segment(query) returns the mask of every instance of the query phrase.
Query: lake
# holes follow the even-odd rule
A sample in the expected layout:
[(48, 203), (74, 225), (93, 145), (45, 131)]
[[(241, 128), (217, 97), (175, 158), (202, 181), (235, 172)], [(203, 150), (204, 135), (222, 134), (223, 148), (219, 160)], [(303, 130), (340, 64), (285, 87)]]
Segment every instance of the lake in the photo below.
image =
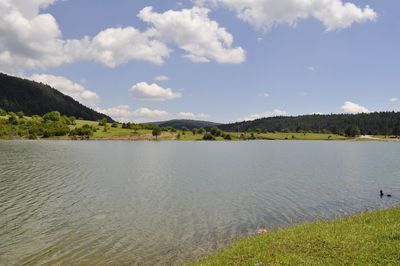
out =
[[(83, 263), (107, 265), (124, 264), (137, 265), (178, 264), (189, 261), (229, 244), (233, 239), (251, 234), (257, 229), (265, 228), (269, 230), (319, 219), (330, 219), (369, 210), (389, 207), (400, 203), (400, 143), (366, 142), (251, 141), (245, 142), (145, 142), (99, 141), (80, 142), (66, 141), (0, 141), (0, 265), (67, 264)], [(379, 198), (379, 189), (392, 194), (392, 198)]]

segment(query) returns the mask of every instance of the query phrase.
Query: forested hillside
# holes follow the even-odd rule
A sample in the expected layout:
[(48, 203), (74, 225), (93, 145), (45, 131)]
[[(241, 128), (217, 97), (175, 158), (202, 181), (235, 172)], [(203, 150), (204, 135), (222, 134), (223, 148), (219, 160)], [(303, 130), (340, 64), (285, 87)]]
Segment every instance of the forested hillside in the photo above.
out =
[(41, 115), (53, 111), (58, 111), (64, 115), (96, 121), (106, 117), (108, 121), (112, 121), (111, 118), (103, 114), (97, 112), (81, 104), (70, 97), (54, 89), (47, 85), (24, 79), (15, 77), (0, 73), (0, 108), (4, 109), (9, 112), (17, 112), (21, 111), (26, 115)]
[(191, 129), (196, 128), (207, 128), (219, 125), (220, 124), (212, 122), (195, 120), (181, 119), (176, 119), (178, 120), (173, 120), (161, 122), (159, 122), (153, 123), (158, 125), (161, 127), (172, 127), (176, 129), (180, 129), (184, 127), (185, 127), (191, 130)]
[(275, 131), (280, 132), (326, 132), (343, 135), (350, 130), (355, 131), (356, 136), (358, 132), (363, 135), (400, 135), (400, 112), (375, 112), (377, 113), (349, 114), (313, 115), (308, 115), (293, 117), (278, 117), (264, 118), (252, 121), (239, 122), (230, 124), (220, 125), (219, 128), (225, 131), (242, 131), (256, 131), (258, 130), (271, 132)]

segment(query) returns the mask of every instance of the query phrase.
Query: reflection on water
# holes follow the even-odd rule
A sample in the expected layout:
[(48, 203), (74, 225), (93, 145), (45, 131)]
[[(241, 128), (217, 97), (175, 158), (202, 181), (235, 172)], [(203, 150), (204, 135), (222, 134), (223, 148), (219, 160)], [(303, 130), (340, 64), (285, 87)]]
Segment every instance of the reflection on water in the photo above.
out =
[[(242, 142), (123, 142), (3, 141), (0, 145), (0, 265), (38, 264), (131, 264), (135, 265), (178, 264), (224, 246), (236, 237), (249, 234), (260, 228), (272, 229), (315, 219), (332, 218), (365, 210), (392, 206), (400, 202), (400, 147), (397, 143), (264, 141)], [(381, 188), (393, 194), (393, 199), (380, 199), (379, 192)]]

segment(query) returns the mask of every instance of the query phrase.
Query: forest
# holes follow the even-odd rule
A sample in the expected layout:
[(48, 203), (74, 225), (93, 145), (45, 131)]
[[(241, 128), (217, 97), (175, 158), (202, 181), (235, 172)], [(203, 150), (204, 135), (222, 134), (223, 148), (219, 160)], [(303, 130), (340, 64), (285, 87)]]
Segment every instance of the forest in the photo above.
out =
[(349, 114), (310, 115), (306, 115), (293, 117), (274, 117), (258, 119), (253, 121), (246, 121), (228, 124), (219, 125), (219, 128), (225, 131), (236, 132), (258, 131), (265, 132), (306, 132), (325, 133), (343, 135), (400, 135), (400, 112), (375, 112), (373, 113)]
[(27, 116), (40, 115), (56, 110), (65, 115), (83, 119), (96, 121), (105, 118), (110, 122), (114, 121), (111, 118), (103, 114), (97, 112), (79, 103), (69, 96), (65, 95), (49, 86), (44, 84), (0, 73), (0, 108), (14, 113), (21, 111)]

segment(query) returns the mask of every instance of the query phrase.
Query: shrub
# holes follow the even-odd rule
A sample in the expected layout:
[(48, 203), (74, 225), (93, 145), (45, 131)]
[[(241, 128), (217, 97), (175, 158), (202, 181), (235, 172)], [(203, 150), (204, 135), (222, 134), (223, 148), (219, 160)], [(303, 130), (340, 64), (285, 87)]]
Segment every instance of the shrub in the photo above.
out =
[(101, 126), (106, 126), (107, 124), (107, 120), (108, 119), (104, 118), (100, 120), (98, 125)]
[(56, 111), (51, 111), (53, 112), (45, 113), (47, 114), (43, 115), (43, 119), (46, 121), (51, 121), (55, 122), (60, 121), (61, 117), (61, 116), (60, 112)]
[(226, 134), (224, 137), (225, 140), (231, 140), (232, 139), (230, 134)]
[(70, 132), (70, 136), (92, 136), (95, 131), (96, 133), (96, 128), (95, 128), (92, 126), (86, 124), (79, 128), (76, 128)]
[(212, 127), (210, 131), (210, 132), (212, 135), (217, 137), (222, 135), (222, 131), (217, 127)]
[(216, 140), (214, 136), (210, 133), (206, 133), (203, 137), (203, 140), (212, 141), (212, 140)]
[(7, 114), (7, 113), (4, 109), (0, 108), (0, 116), (6, 116)]
[(152, 131), (152, 135), (156, 138), (156, 141), (159, 135), (160, 137), (162, 130), (161, 132), (161, 128), (159, 127), (154, 127)]
[(24, 118), (24, 113), (22, 111), (18, 111), (20, 112), (17, 112), (17, 116), (20, 118)]

